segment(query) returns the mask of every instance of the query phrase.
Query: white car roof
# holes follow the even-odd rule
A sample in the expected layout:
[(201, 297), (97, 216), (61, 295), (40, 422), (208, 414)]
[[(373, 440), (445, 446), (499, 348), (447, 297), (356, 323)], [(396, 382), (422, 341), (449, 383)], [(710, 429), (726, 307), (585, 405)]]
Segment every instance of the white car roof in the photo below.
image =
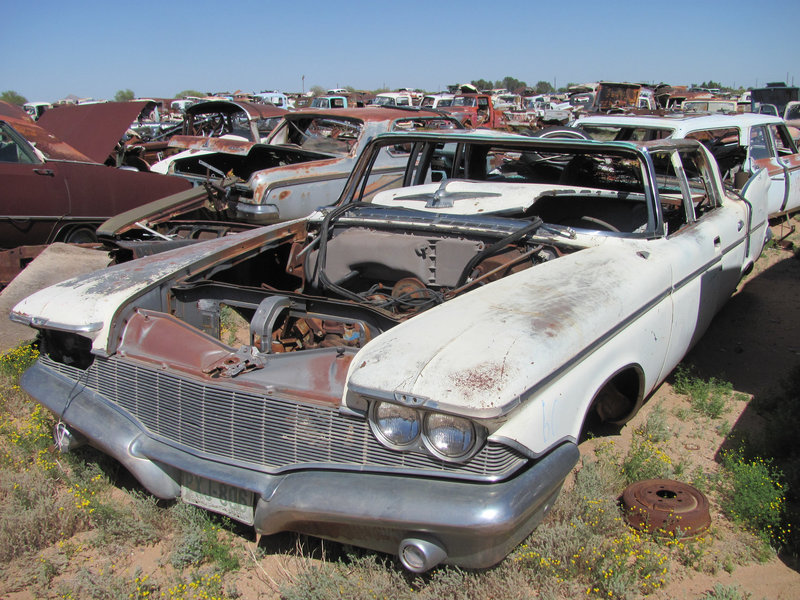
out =
[(748, 130), (753, 126), (769, 124), (782, 124), (783, 120), (774, 116), (752, 113), (693, 115), (687, 115), (682, 113), (668, 116), (643, 116), (609, 115), (588, 116), (576, 120), (572, 126), (591, 125), (628, 126), (633, 127), (669, 129), (673, 131), (672, 136), (679, 138), (688, 133), (699, 130), (716, 129), (731, 127), (736, 127), (742, 130)]

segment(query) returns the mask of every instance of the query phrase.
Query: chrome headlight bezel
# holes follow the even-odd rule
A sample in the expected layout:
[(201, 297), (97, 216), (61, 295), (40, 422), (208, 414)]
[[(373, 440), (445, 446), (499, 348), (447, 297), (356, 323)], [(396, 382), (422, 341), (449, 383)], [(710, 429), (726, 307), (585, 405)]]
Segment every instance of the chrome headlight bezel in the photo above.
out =
[[(418, 447), (422, 428), (421, 415), (415, 409), (391, 402), (379, 401), (374, 401), (370, 403), (369, 416), (369, 423), (374, 435), (384, 446), (398, 450), (406, 450)], [(398, 415), (405, 414), (416, 424), (416, 431), (412, 435), (408, 436), (406, 441), (398, 441), (392, 438), (380, 423), (382, 418), (379, 413), (383, 407), (396, 410)]]

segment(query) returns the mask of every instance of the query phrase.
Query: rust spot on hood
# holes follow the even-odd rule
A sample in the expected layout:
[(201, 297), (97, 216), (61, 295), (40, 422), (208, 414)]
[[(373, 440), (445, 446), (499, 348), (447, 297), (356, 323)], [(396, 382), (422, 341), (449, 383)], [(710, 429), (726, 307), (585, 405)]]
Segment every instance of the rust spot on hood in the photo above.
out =
[(480, 392), (496, 391), (500, 388), (505, 372), (504, 364), (492, 363), (484, 363), (472, 369), (467, 370), (451, 375), (451, 379), (454, 385), (470, 395)]

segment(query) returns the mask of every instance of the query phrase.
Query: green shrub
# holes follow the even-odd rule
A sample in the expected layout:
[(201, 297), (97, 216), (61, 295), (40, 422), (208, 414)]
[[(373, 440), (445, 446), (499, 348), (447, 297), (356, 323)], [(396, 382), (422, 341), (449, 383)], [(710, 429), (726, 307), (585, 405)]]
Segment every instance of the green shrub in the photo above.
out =
[(228, 519), (222, 519), (212, 515), (206, 511), (184, 503), (178, 503), (172, 508), (173, 518), (177, 521), (179, 530), (178, 542), (170, 556), (170, 562), (177, 570), (190, 565), (197, 565), (208, 562), (214, 564), (222, 571), (233, 571), (238, 569), (240, 565), (238, 557), (234, 554), (231, 545), (220, 539), (222, 528), (215, 523), (219, 520), (229, 524)]
[(642, 430), (635, 430), (630, 447), (622, 462), (621, 470), (627, 483), (648, 479), (671, 478), (674, 474), (674, 467), (672, 459), (662, 450), (658, 447), (652, 438), (644, 435)]
[(751, 594), (740, 591), (739, 587), (735, 585), (729, 586), (725, 586), (719, 583), (716, 583), (713, 589), (702, 596), (701, 596), (700, 600), (747, 600), (751, 598)]
[(671, 433), (667, 415), (665, 410), (662, 404), (658, 404), (653, 409), (648, 416), (645, 424), (642, 429), (642, 433), (654, 442), (662, 442), (666, 441), (671, 437)]
[(785, 523), (786, 511), (785, 497), (786, 491), (781, 481), (782, 473), (773, 466), (771, 459), (756, 458), (752, 459), (745, 459), (740, 452), (724, 451), (722, 455), (722, 461), (725, 471), (722, 487), (723, 497), (723, 508), (734, 520), (779, 548), (785, 544), (789, 531), (789, 525)]
[(727, 402), (733, 395), (733, 387), (731, 383), (719, 380), (713, 377), (706, 381), (692, 375), (690, 369), (681, 364), (675, 370), (673, 389), (678, 393), (689, 396), (692, 410), (711, 419), (717, 419), (728, 410)]
[(39, 351), (35, 344), (28, 342), (0, 355), (0, 375), (12, 378), (17, 378), (29, 367), (36, 361), (39, 355)]

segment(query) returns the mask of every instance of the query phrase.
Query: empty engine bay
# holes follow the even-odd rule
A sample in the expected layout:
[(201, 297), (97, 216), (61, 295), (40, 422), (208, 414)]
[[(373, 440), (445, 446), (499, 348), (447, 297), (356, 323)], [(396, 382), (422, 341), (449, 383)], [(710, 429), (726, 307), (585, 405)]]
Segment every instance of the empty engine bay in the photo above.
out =
[(422, 227), (400, 229), (383, 223), (335, 224), (330, 220), (319, 228), (272, 246), (224, 268), (217, 266), (212, 272), (195, 277), (171, 288), (176, 304), (175, 315), (230, 345), (252, 345), (262, 353), (285, 352), (331, 347), (361, 347), (373, 337), (416, 314), (467, 291), (575, 250), (558, 246), (535, 235), (542, 223), (537, 217), (531, 222), (515, 221), (515, 226), (498, 231), (487, 230), (466, 235), (463, 228)]

